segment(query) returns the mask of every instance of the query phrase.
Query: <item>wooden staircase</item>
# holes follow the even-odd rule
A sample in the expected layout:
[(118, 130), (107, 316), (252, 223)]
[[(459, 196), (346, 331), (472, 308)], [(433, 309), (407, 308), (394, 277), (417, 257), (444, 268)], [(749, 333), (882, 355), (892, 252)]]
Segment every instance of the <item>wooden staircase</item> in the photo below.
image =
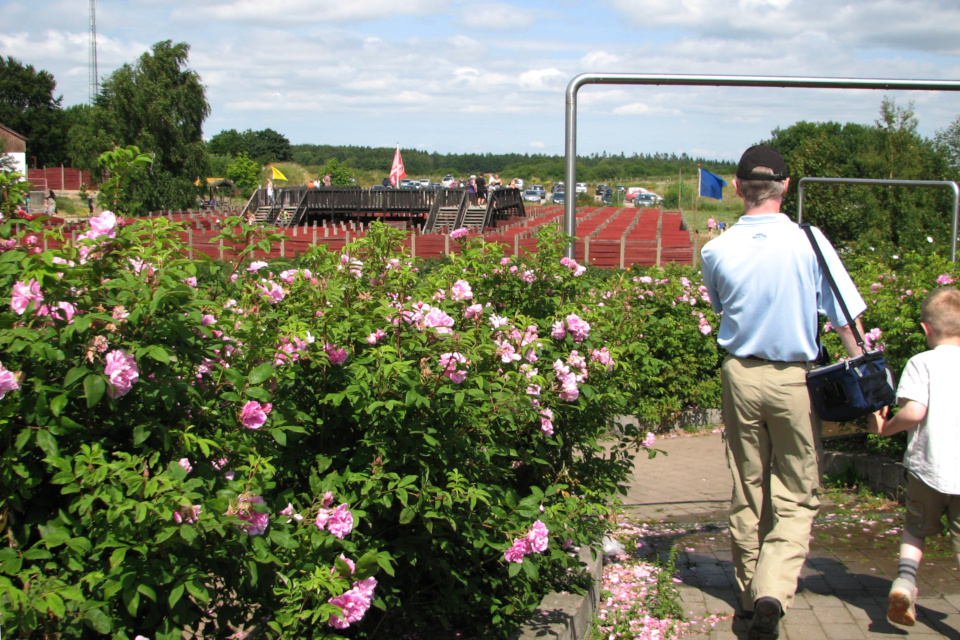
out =
[(438, 211), (433, 227), (434, 229), (441, 228), (445, 226), (450, 230), (457, 228), (456, 224), (460, 209), (459, 205), (450, 207), (441, 207)]
[(467, 207), (462, 220), (456, 227), (468, 227), (478, 229), (482, 231), (486, 225), (487, 221), (488, 209), (487, 205), (476, 205)]

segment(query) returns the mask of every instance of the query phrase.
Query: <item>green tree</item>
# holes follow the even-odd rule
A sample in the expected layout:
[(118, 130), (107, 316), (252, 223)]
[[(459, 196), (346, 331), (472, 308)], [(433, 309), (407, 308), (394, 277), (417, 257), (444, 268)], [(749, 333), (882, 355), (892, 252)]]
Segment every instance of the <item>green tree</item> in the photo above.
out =
[(118, 147), (135, 146), (154, 157), (153, 165), (138, 167), (123, 188), (143, 203), (144, 211), (191, 206), (196, 196), (195, 180), (207, 174), (205, 147), (202, 137), (202, 125), (210, 110), (199, 75), (186, 67), (190, 45), (167, 40), (156, 44), (133, 65), (125, 64), (104, 81), (95, 106), (89, 113), (78, 117), (78, 123), (71, 128), (71, 149), (88, 169), (87, 158)]
[(960, 169), (960, 115), (949, 126), (944, 129), (936, 131), (934, 143), (938, 151), (945, 159), (954, 171), (954, 177)]
[(247, 150), (251, 158), (262, 164), (268, 164), (292, 160), (292, 149), (289, 140), (281, 134), (268, 128), (261, 131), (253, 132), (248, 131), (245, 135), (249, 137)]
[(258, 185), (259, 181), (260, 165), (249, 158), (246, 152), (239, 152), (231, 164), (227, 167), (227, 178), (231, 180), (241, 191), (241, 192), (247, 198)]
[(243, 134), (239, 133), (236, 129), (228, 129), (221, 132), (213, 136), (207, 144), (207, 149), (209, 153), (217, 155), (236, 156), (240, 153), (244, 152), (249, 154), (251, 133), (249, 130)]
[(66, 139), (62, 125), (61, 96), (54, 97), (56, 83), (52, 74), (43, 70), (37, 70), (31, 65), (24, 66), (21, 62), (11, 57), (0, 57), (0, 123), (27, 138), (27, 158), (35, 157), (37, 166), (55, 166), (67, 161), (65, 145)]
[(331, 186), (352, 186), (355, 184), (353, 180), (349, 169), (345, 163), (342, 163), (335, 159), (331, 159), (320, 169), (320, 175), (323, 176), (327, 174), (331, 174)]

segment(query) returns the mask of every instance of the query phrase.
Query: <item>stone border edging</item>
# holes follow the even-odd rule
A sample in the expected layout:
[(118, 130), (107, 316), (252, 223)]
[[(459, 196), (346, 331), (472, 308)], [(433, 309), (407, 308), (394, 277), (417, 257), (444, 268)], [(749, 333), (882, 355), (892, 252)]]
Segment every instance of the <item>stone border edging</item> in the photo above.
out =
[(829, 474), (842, 475), (848, 467), (852, 467), (858, 474), (869, 488), (875, 492), (881, 493), (894, 500), (902, 501), (905, 495), (906, 479), (904, 468), (902, 463), (871, 454), (838, 452), (832, 451), (822, 451), (820, 458), (821, 475)]
[(595, 616), (599, 608), (602, 579), (603, 555), (599, 548), (585, 548), (580, 550), (579, 557), (593, 579), (587, 593), (582, 595), (563, 592), (552, 592), (547, 594), (532, 614), (529, 620), (510, 636), (510, 640), (534, 640), (546, 638), (554, 640), (584, 640), (590, 636)]

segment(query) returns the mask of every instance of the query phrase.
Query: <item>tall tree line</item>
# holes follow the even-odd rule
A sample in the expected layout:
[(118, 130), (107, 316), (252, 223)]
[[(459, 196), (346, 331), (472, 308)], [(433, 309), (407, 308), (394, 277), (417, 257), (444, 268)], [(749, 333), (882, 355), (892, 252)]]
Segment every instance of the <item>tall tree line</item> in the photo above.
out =
[[(408, 175), (424, 175), (450, 173), (458, 177), (476, 173), (492, 172), (511, 177), (533, 178), (551, 181), (562, 180), (564, 175), (564, 157), (559, 155), (509, 153), (503, 154), (445, 154), (414, 149), (400, 149)], [(622, 177), (638, 178), (676, 174), (680, 169), (695, 169), (698, 163), (708, 170), (720, 173), (729, 173), (735, 168), (734, 163), (694, 158), (684, 155), (662, 154), (596, 155), (578, 157), (578, 175), (591, 182), (609, 181)], [(306, 165), (320, 165), (334, 158), (354, 169), (366, 171), (389, 171), (395, 151), (393, 147), (374, 147), (301, 144), (292, 146), (292, 161)]]

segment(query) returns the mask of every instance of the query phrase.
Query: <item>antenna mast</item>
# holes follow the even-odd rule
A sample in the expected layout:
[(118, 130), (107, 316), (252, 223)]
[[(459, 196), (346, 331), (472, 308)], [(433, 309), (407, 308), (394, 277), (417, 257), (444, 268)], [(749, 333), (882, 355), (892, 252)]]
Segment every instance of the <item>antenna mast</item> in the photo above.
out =
[(95, 12), (96, 10), (96, 0), (89, 0), (90, 25), (89, 60), (89, 101), (92, 106), (99, 92), (99, 80), (97, 64), (97, 47), (96, 24)]

